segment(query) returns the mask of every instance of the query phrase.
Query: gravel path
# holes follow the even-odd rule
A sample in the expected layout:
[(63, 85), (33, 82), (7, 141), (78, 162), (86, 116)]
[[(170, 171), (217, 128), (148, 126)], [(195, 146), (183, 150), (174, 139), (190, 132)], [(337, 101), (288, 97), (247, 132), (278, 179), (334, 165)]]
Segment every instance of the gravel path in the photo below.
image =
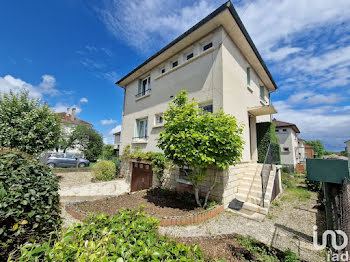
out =
[(159, 229), (161, 234), (166, 234), (174, 237), (205, 236), (234, 233), (240, 234), (245, 236), (249, 236), (273, 247), (283, 250), (290, 248), (299, 255), (299, 257), (307, 261), (313, 261), (318, 262), (323, 260), (319, 253), (314, 250), (312, 243), (312, 238), (313, 226), (318, 223), (319, 218), (317, 209), (312, 208), (317, 204), (316, 195), (312, 194), (312, 198), (305, 202), (296, 201), (290, 202), (280, 202), (279, 206), (275, 206), (271, 207), (269, 215), (263, 222), (259, 222), (234, 214), (229, 211), (225, 211), (212, 219), (198, 224), (186, 226), (182, 226), (162, 227)]
[(59, 173), (56, 175), (60, 178), (59, 183), (61, 188), (65, 187), (69, 187), (73, 186), (90, 184), (91, 183), (92, 176), (91, 172), (72, 172), (70, 173)]

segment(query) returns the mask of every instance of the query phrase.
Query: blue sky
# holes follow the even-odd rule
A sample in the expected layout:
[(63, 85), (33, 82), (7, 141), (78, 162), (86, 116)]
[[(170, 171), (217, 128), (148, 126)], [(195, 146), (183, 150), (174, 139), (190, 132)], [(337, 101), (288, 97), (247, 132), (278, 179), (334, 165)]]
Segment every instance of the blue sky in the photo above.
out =
[[(68, 107), (78, 107), (78, 117), (90, 122), (104, 137), (106, 142), (112, 142), (112, 133), (121, 124), (123, 97), (123, 90), (113, 83), (166, 44), (185, 31), (219, 6), (225, 1), (201, 0), (190, 1), (178, 0), (146, 0), (128, 1), (108, 0), (102, 1), (66, 0), (46, 1), (42, 0), (32, 1), (9, 0), (1, 2), (0, 15), (0, 92), (6, 92), (23, 88), (28, 89), (31, 95), (46, 101), (57, 111), (64, 111)], [(237, 0), (233, 2), (247, 29), (270, 70), (279, 87), (278, 91), (272, 95), (272, 100), (279, 113), (275, 118), (297, 124), (301, 132), (300, 137), (307, 139), (321, 139), (328, 150), (343, 150), (345, 140), (350, 139), (350, 0), (338, 0), (335, 6), (333, 1), (325, 0), (246, 0)]]

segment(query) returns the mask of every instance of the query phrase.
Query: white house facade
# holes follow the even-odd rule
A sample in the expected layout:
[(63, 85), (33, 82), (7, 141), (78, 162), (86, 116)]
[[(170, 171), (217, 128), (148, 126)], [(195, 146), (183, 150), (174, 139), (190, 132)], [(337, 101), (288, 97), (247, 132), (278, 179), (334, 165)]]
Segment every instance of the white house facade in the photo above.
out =
[[(221, 109), (226, 113), (235, 116), (238, 122), (244, 125), (243, 136), (245, 144), (242, 156), (242, 162), (236, 166), (229, 169), (227, 176), (222, 175), (222, 188), (212, 194), (227, 205), (232, 199), (241, 195), (241, 201), (248, 202), (249, 192), (245, 191), (249, 186), (239, 191), (239, 180), (247, 170), (247, 165), (252, 165), (250, 169), (252, 177), (260, 171), (262, 166), (257, 164), (257, 147), (256, 122), (262, 122), (271, 121), (271, 114), (277, 113), (271, 104), (270, 95), (277, 87), (270, 73), (249, 36), (231, 3), (227, 2), (182, 35), (169, 44), (121, 79), (115, 83), (125, 90), (121, 136), (121, 155), (125, 146), (129, 145), (133, 148), (138, 148), (144, 151), (161, 151), (157, 146), (157, 137), (163, 129), (164, 121), (162, 115), (167, 109), (174, 96), (184, 90), (188, 92), (190, 99), (194, 98), (205, 111), (214, 112)], [(176, 173), (171, 179), (174, 185), (183, 182)], [(253, 202), (256, 204), (262, 200), (257, 197)], [(203, 184), (203, 192), (207, 186)]]

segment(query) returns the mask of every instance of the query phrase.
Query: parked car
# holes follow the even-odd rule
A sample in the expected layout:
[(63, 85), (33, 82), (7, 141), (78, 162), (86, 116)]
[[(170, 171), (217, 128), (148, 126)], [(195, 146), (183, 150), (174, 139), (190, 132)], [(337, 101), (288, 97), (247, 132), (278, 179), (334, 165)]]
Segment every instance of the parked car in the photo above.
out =
[(46, 158), (41, 158), (41, 161), (45, 162), (46, 161), (46, 163), (50, 168), (59, 167), (76, 167), (78, 166), (80, 168), (84, 167), (88, 167), (91, 163), (87, 160), (82, 158), (78, 158), (76, 155), (67, 153), (50, 153), (46, 156), (47, 160), (44, 159)]

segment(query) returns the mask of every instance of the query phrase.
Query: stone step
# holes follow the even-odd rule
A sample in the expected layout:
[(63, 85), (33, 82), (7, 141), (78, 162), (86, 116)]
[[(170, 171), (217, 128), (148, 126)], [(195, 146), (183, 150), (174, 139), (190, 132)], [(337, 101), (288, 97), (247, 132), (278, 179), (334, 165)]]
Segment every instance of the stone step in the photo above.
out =
[[(236, 193), (235, 196), (237, 199), (243, 202), (248, 202), (256, 205), (260, 205), (262, 201), (261, 199), (261, 195), (260, 197), (247, 195), (246, 194)], [(265, 198), (264, 203), (265, 203), (265, 207), (268, 207), (270, 203), (268, 202), (270, 201)]]
[[(262, 195), (262, 191), (260, 187), (260, 190), (254, 190), (252, 189), (239, 187), (238, 189), (238, 193), (243, 195), (245, 194), (249, 196), (257, 197), (261, 197)], [(267, 199), (271, 198), (270, 197), (269, 193), (266, 193), (265, 198)]]
[(262, 187), (261, 183), (254, 183), (243, 181), (241, 181), (238, 188), (247, 188), (257, 190), (261, 190), (262, 188)]
[(247, 210), (241, 210), (239, 211), (228, 208), (227, 211), (237, 215), (245, 217), (252, 220), (260, 222), (264, 220), (265, 216), (259, 213), (254, 212)]

